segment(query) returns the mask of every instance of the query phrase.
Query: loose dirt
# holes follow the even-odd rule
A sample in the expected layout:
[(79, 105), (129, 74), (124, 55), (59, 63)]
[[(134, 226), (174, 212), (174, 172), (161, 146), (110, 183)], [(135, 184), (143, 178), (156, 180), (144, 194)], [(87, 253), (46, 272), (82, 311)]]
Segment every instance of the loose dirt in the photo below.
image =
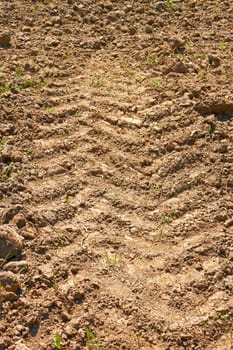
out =
[(0, 258), (0, 350), (158, 350), (187, 349), (228, 350), (233, 348), (233, 85), (233, 3), (227, 0), (145, 1), (58, 0), (48, 1), (10, 0), (0, 2)]

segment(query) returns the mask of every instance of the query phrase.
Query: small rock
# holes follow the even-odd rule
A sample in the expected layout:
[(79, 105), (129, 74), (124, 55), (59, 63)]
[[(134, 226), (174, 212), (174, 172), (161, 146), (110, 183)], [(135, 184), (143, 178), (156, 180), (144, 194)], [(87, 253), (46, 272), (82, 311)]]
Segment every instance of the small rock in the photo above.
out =
[(71, 324), (72, 328), (76, 329), (76, 330), (80, 329), (80, 328), (82, 324), (82, 319), (80, 316), (79, 318), (75, 318), (71, 320)]
[(214, 114), (210, 114), (212, 115), (208, 115), (204, 120), (204, 123), (209, 124), (211, 126), (217, 125), (216, 124), (216, 119)]
[(26, 26), (32, 26), (33, 24), (33, 18), (25, 18), (24, 23)]
[(122, 118), (119, 122), (119, 126), (120, 124), (125, 125), (125, 124), (129, 125), (132, 125), (137, 127), (141, 127), (143, 123), (143, 120), (139, 119), (141, 118), (131, 117), (122, 117)]
[(24, 68), (26, 71), (35, 72), (36, 70), (36, 68), (34, 63), (33, 60), (29, 60), (24, 64)]
[(12, 223), (16, 224), (16, 226), (20, 229), (26, 226), (26, 220), (24, 216), (24, 215), (19, 213), (19, 214), (16, 215), (13, 220)]
[(145, 31), (148, 35), (149, 34), (153, 33), (153, 29), (152, 26), (148, 25), (145, 26)]
[(77, 330), (72, 327), (73, 326), (67, 325), (65, 328), (65, 335), (66, 333), (68, 337), (71, 337), (75, 335), (77, 331)]
[(29, 32), (31, 31), (31, 27), (29, 26), (23, 26), (22, 28), (22, 32), (30, 33)]
[(157, 2), (155, 7), (157, 11), (161, 11), (166, 10), (166, 5), (164, 1), (159, 1)]
[(218, 188), (221, 186), (221, 178), (216, 174), (211, 174), (205, 179), (205, 183), (210, 186)]
[(0, 258), (5, 259), (3, 260), (8, 260), (12, 257), (18, 254), (22, 249), (22, 240), (20, 236), (19, 236), (14, 228), (9, 225), (2, 225), (0, 228)]
[(10, 43), (11, 39), (10, 33), (6, 31), (7, 32), (4, 32), (0, 33), (0, 47), (6, 48), (10, 47)]
[(0, 274), (0, 283), (1, 287), (3, 287), (5, 291), (10, 292), (16, 292), (19, 288), (20, 290), (20, 286), (16, 275), (11, 272), (7, 271), (1, 271)]
[(58, 24), (59, 26), (62, 22), (62, 20), (60, 16), (55, 16), (54, 18), (53, 16), (52, 23), (53, 25)]
[(63, 321), (66, 322), (70, 321), (71, 317), (66, 311), (63, 311), (61, 315)]
[(220, 66), (221, 62), (220, 58), (214, 55), (210, 54), (208, 57), (209, 63), (211, 65), (214, 67), (215, 67), (215, 68)]
[(171, 332), (175, 332), (175, 331), (179, 330), (179, 324), (177, 323), (171, 323), (173, 324), (169, 325), (169, 329)]
[(175, 49), (179, 49), (184, 48), (185, 44), (185, 41), (182, 39), (178, 37), (174, 37), (170, 39), (169, 42), (172, 48)]
[(46, 38), (46, 42), (47, 46), (52, 47), (57, 47), (59, 44), (59, 40), (54, 39), (54, 38), (50, 36)]

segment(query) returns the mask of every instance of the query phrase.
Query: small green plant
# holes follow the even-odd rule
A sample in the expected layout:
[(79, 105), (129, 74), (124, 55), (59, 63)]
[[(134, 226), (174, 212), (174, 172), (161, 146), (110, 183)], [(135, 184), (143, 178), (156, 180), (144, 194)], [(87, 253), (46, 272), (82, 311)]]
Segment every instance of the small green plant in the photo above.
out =
[(162, 238), (164, 235), (164, 230), (162, 228), (159, 233), (160, 238)]
[(69, 203), (70, 198), (70, 194), (68, 193), (66, 193), (64, 199), (64, 200), (65, 203)]
[(151, 184), (149, 188), (149, 192), (152, 196), (153, 195), (161, 193), (162, 189), (161, 185), (157, 184), (156, 185), (152, 184)]
[(171, 216), (167, 216), (165, 215), (161, 217), (161, 222), (164, 224), (168, 224), (172, 222), (172, 217)]
[(23, 266), (21, 269), (22, 272), (24, 273), (28, 272), (29, 268), (30, 267), (26, 264), (24, 265)]
[(1, 98), (0, 103), (2, 105), (6, 105), (7, 104), (7, 100), (5, 98)]
[(100, 77), (96, 76), (93, 76), (91, 82), (91, 86), (97, 88), (103, 86), (103, 83)]
[(39, 88), (44, 84), (40, 81), (39, 81), (31, 79), (24, 79), (16, 85), (17, 89), (20, 90), (26, 89), (29, 88)]
[(106, 261), (109, 266), (114, 266), (114, 267), (118, 265), (119, 266), (121, 266), (123, 262), (123, 256), (119, 253), (115, 252), (114, 254), (110, 254), (106, 249), (105, 251), (105, 255)]
[(95, 334), (91, 331), (90, 330), (86, 330), (86, 334), (87, 344), (89, 350), (96, 350), (100, 349), (100, 344), (98, 339)]
[(128, 81), (126, 83), (125, 81), (126, 89), (129, 90), (129, 88), (132, 84), (132, 82)]
[(0, 138), (0, 151), (4, 148), (7, 142), (6, 139), (2, 138), (1, 140)]
[(114, 90), (115, 86), (114, 84), (109, 84), (106, 88), (108, 92), (110, 92)]
[(10, 84), (8, 83), (0, 83), (0, 96), (8, 92), (10, 88)]
[(57, 235), (56, 246), (58, 249), (62, 249), (65, 245), (63, 237), (63, 235), (60, 231)]
[(228, 48), (228, 44), (224, 43), (223, 43), (219, 45), (219, 49), (224, 50), (226, 50)]
[(172, 0), (165, 0), (165, 4), (167, 11), (172, 12), (170, 11), (174, 11), (175, 8)]
[(23, 71), (21, 67), (17, 67), (15, 70), (16, 76), (18, 77), (22, 77), (23, 73)]
[(52, 106), (46, 106), (45, 109), (46, 112), (51, 113), (54, 111), (54, 107)]
[(155, 59), (152, 55), (148, 55), (147, 57), (146, 55), (146, 62), (151, 65), (155, 63)]
[(64, 57), (66, 60), (73, 59), (74, 57), (74, 53), (70, 51), (71, 52), (67, 52)]
[(57, 281), (54, 275), (50, 280), (50, 286), (54, 288), (55, 290), (57, 287)]
[(0, 268), (2, 268), (6, 262), (7, 262), (9, 257), (11, 254), (11, 252), (8, 253), (8, 255), (7, 253), (5, 257), (0, 260), (2, 260), (0, 264)]
[(81, 116), (81, 112), (80, 111), (76, 111), (74, 115), (76, 117), (80, 117)]
[(193, 41), (189, 38), (186, 42), (187, 47), (193, 47), (194, 45)]
[(231, 80), (233, 80), (233, 71), (227, 71), (226, 74), (227, 78)]
[(140, 74), (135, 74), (135, 77), (134, 78), (136, 83), (142, 83), (143, 82), (145, 78), (139, 73)]
[(29, 301), (25, 301), (22, 306), (22, 311), (21, 309), (22, 313), (26, 313), (26, 312), (29, 308), (30, 304)]
[(78, 281), (72, 280), (72, 284), (73, 288), (77, 288), (78, 283), (76, 282)]
[(1, 177), (1, 178), (4, 182), (5, 179), (5, 181), (9, 179), (14, 163), (15, 162), (10, 162), (7, 166), (3, 171), (3, 173)]
[(60, 333), (56, 333), (55, 335), (54, 344), (55, 348), (59, 350), (63, 349), (62, 348), (61, 339), (61, 335)]
[(157, 88), (157, 89), (161, 87), (160, 81), (157, 79), (155, 78), (151, 80), (151, 83), (153, 87)]

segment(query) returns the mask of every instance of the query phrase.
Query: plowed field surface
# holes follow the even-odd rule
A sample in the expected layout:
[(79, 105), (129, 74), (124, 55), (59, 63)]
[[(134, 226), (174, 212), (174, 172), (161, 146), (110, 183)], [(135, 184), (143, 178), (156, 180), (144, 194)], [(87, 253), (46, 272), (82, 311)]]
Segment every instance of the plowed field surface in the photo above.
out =
[(178, 349), (229, 350), (233, 348), (233, 41), (233, 1), (209, 0), (146, 1), (56, 0), (52, 1), (4, 0), (0, 2), (0, 258), (0, 350), (174, 350)]

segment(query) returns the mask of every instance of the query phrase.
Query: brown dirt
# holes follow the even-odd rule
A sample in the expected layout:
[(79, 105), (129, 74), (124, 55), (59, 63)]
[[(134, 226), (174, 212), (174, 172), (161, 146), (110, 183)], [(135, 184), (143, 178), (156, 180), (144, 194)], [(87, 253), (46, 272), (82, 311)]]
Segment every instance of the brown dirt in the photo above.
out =
[(227, 350), (233, 347), (233, 126), (233, 3), (226, 0), (147, 1), (57, 0), (52, 1), (2, 0), (0, 6), (0, 173), (1, 247), (10, 247), (10, 256), (1, 251), (0, 296), (0, 350), (88, 350), (143, 350), (188, 349)]

